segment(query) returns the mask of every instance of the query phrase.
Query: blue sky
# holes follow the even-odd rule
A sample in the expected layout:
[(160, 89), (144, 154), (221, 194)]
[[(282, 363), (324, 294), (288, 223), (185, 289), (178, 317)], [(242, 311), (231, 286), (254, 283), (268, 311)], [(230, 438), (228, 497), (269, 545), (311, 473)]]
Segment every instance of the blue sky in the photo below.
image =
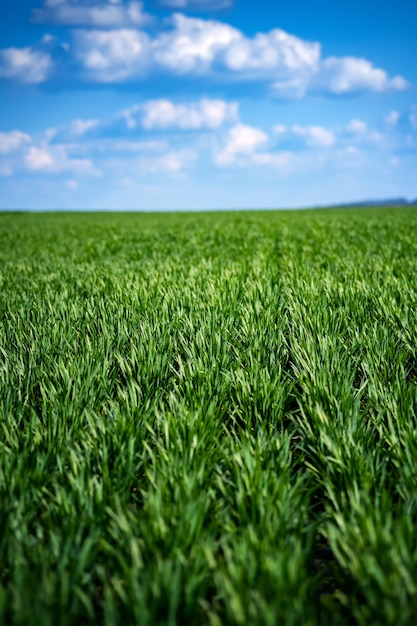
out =
[(329, 2), (250, 2), (246, 0), (20, 0), (3, 7), (0, 28), (0, 209), (136, 209), (145, 210), (298, 207), (392, 197), (417, 198), (417, 40), (415, 36), (417, 5), (414, 1), (381, 2), (353, 0), (348, 4)]

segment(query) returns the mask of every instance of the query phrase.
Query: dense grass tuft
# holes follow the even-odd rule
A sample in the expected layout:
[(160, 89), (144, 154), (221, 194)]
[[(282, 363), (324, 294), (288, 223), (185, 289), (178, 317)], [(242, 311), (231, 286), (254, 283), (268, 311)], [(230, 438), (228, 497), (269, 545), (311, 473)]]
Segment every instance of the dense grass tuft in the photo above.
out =
[(417, 621), (417, 210), (389, 209), (184, 215), (4, 214), (0, 216), (0, 620), (3, 624), (204, 625), (412, 625)]

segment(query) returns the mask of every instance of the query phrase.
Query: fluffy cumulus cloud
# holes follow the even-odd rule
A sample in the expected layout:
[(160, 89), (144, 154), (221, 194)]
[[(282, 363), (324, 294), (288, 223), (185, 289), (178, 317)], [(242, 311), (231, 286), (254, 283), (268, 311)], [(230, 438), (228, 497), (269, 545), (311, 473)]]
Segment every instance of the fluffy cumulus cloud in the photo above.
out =
[(320, 43), (304, 41), (279, 29), (275, 29), (267, 33), (259, 33), (251, 39), (245, 37), (241, 34), (230, 43), (224, 53), (225, 66), (232, 72), (246, 72), (255, 76), (263, 75), (277, 78), (281, 73), (284, 77), (293, 72), (303, 74), (304, 72), (308, 73), (317, 69), (320, 57)]
[(324, 90), (337, 95), (359, 92), (368, 90), (378, 92), (390, 90), (402, 91), (408, 87), (407, 81), (402, 76), (397, 76), (390, 78), (384, 70), (374, 67), (372, 63), (365, 59), (352, 57), (345, 57), (341, 58), (333, 57), (329, 57), (322, 62), (321, 69), (316, 81), (317, 87), (322, 87)]
[(237, 103), (223, 100), (200, 99), (181, 103), (168, 100), (147, 100), (117, 113), (107, 120), (87, 119), (76, 119), (55, 128), (48, 128), (41, 133), (30, 135), (22, 130), (0, 132), (0, 175), (4, 177), (14, 176), (52, 178), (62, 180), (62, 185), (74, 190), (83, 184), (83, 178), (105, 175), (113, 180), (143, 180), (149, 174), (164, 174), (180, 180), (203, 159), (205, 168), (209, 159), (220, 168), (252, 167), (273, 169), (280, 175), (286, 176), (301, 169), (310, 172), (336, 163), (342, 168), (349, 161), (350, 165), (359, 163), (366, 153), (373, 156), (384, 151), (388, 163), (394, 149), (401, 148), (401, 133), (405, 137), (414, 123), (415, 108), (410, 109), (402, 115), (395, 131), (388, 129), (384, 137), (363, 120), (355, 118), (340, 126), (328, 127), (315, 124), (278, 124), (271, 129), (251, 126), (240, 121)]
[[(121, 111), (108, 120), (88, 119), (76, 119), (54, 128), (49, 128), (33, 136), (19, 130), (0, 132), (0, 175), (7, 176), (29, 173), (33, 176), (71, 176), (70, 180), (83, 176), (97, 176), (117, 162), (121, 170), (125, 168), (148, 173), (177, 173), (186, 169), (196, 161), (201, 147), (198, 137), (188, 141), (186, 149), (181, 131), (201, 131), (221, 134), (223, 125), (235, 123), (238, 119), (238, 103), (221, 100), (202, 99), (184, 103), (175, 103), (168, 100), (150, 100)], [(171, 129), (175, 129), (177, 133), (162, 135)], [(120, 125), (121, 118), (126, 120), (128, 126)], [(133, 136), (130, 130), (134, 127), (139, 127)], [(241, 146), (234, 149), (246, 150)]]
[(118, 82), (137, 77), (143, 77), (149, 67), (150, 57), (150, 38), (146, 33), (132, 29), (123, 29), (112, 31), (99, 31), (95, 30), (89, 31), (76, 31), (74, 35), (75, 54), (76, 58), (86, 73), (86, 78), (95, 82), (108, 83)]
[[(340, 96), (368, 91), (405, 90), (409, 85), (402, 76), (390, 77), (385, 70), (375, 67), (369, 60), (353, 57), (338, 57), (322, 58), (321, 43), (302, 39), (277, 28), (248, 37), (239, 29), (218, 20), (198, 18), (176, 13), (150, 30), (147, 26), (150, 18), (144, 12), (141, 2), (121, 2), (114, 0), (46, 0), (43, 7), (33, 13), (33, 20), (77, 27), (71, 33), (72, 45), (63, 44), (61, 52), (65, 49), (64, 62), (52, 49), (52, 44), (43, 40), (39, 45), (25, 48), (10, 48), (0, 51), (0, 78), (9, 78), (28, 83), (43, 83), (50, 77), (54, 59), (62, 78), (80, 80), (90, 83), (115, 83), (142, 80), (151, 76), (169, 75), (177, 77), (198, 78), (225, 81), (260, 81), (270, 85), (273, 94), (279, 97), (303, 97), (310, 93), (328, 93)], [(168, 0), (182, 10), (198, 4), (197, 0)]]
[[(275, 138), (270, 136), (259, 128), (253, 127), (240, 123), (229, 129), (224, 139), (221, 148), (216, 150), (214, 156), (215, 163), (223, 168), (232, 166), (247, 167), (273, 168), (281, 173), (287, 174), (306, 159), (299, 151), (280, 149)], [(278, 126), (278, 133), (290, 133), (295, 134), (294, 129), (288, 129), (283, 126)], [(302, 129), (299, 125), (296, 129)]]
[(224, 100), (204, 98), (198, 101), (183, 103), (176, 103), (167, 99), (149, 100), (142, 104), (136, 104), (129, 108), (123, 110), (117, 114), (116, 119), (123, 118), (128, 129), (134, 129), (140, 124), (145, 130), (162, 129), (169, 129), (192, 130), (216, 129), (227, 123), (235, 122), (238, 118), (239, 106), (238, 102), (228, 102)]
[(139, 76), (154, 70), (163, 71), (179, 75), (189, 75), (226, 74), (235, 78), (260, 79), (285, 78), (288, 74), (306, 75), (317, 70), (320, 57), (320, 44), (313, 42), (306, 42), (277, 28), (267, 33), (261, 33), (252, 38), (245, 37), (241, 31), (227, 24), (212, 20), (206, 20), (187, 17), (176, 13), (171, 20), (171, 27), (153, 38), (144, 32), (133, 29), (121, 29), (103, 32), (99, 31), (78, 31), (75, 35), (75, 46), (77, 58), (92, 80), (111, 82)]
[(391, 77), (382, 69), (374, 67), (369, 60), (352, 57), (333, 57), (322, 59), (320, 43), (303, 40), (278, 28), (248, 38), (238, 29), (228, 24), (217, 21), (190, 17), (177, 13), (171, 17), (169, 27), (152, 36), (145, 31), (131, 28), (106, 30), (83, 30), (75, 32), (74, 45), (76, 57), (89, 80), (101, 82), (116, 82), (145, 76), (153, 72), (187, 76), (210, 76), (220, 78), (227, 77), (232, 80), (261, 80), (270, 82), (276, 95), (286, 97), (302, 97), (311, 92), (325, 92), (338, 95), (370, 91), (402, 90), (408, 87), (406, 80), (400, 76)]
[[(280, 124), (273, 127), (272, 141), (270, 139), (270, 153), (255, 154), (252, 163), (276, 165), (284, 173), (315, 171), (335, 168), (339, 171), (356, 169), (364, 167), (371, 162), (380, 162), (383, 169), (388, 163), (392, 167), (396, 167), (401, 163), (394, 152), (417, 148), (417, 144), (410, 141), (409, 123), (410, 111), (401, 115), (394, 111), (379, 121), (375, 126), (358, 118), (354, 118), (342, 125), (331, 127), (312, 125), (304, 126), (297, 124), (287, 126)], [(376, 129), (385, 128), (384, 132)], [(272, 143), (275, 137), (276, 143)]]
[(143, 27), (150, 22), (150, 16), (144, 13), (142, 3), (134, 1), (124, 4), (110, 0), (103, 0), (99, 2), (89, 2), (85, 0), (46, 0), (42, 8), (34, 10), (32, 14), (33, 21), (40, 23), (47, 23), (60, 25), (102, 28), (117, 28), (127, 26)]
[(180, 14), (175, 14), (172, 18), (172, 27), (169, 31), (162, 33), (152, 41), (153, 60), (157, 65), (170, 70), (177, 74), (198, 73), (206, 74), (213, 66), (216, 61), (220, 61), (220, 56), (233, 41), (241, 37), (240, 31), (230, 25), (215, 21), (190, 18)]
[(265, 145), (268, 141), (268, 136), (261, 130), (257, 128), (242, 124), (237, 124), (229, 130), (225, 143), (221, 150), (216, 154), (216, 160), (219, 165), (228, 165), (234, 163), (240, 156), (251, 157), (260, 147)]
[(11, 79), (24, 84), (37, 84), (45, 82), (48, 79), (53, 67), (53, 62), (50, 54), (44, 51), (29, 46), (21, 48), (12, 47), (0, 50), (0, 78)]
[[(16, 130), (8, 132), (0, 132), (0, 174), (9, 176), (15, 173), (24, 172), (39, 174), (55, 175), (65, 173), (71, 173), (86, 176), (100, 176), (100, 170), (95, 166), (90, 158), (85, 158), (82, 154), (84, 150), (83, 145), (63, 140), (59, 136), (66, 136), (62, 128), (56, 129), (47, 129), (41, 134), (32, 136), (20, 130)], [(78, 127), (81, 120), (76, 120), (65, 126), (68, 130), (73, 126)], [(77, 137), (81, 139), (81, 133)]]
[(203, 99), (194, 103), (180, 104), (176, 104), (168, 100), (161, 99), (146, 102), (142, 107), (143, 113), (142, 125), (146, 129), (158, 129), (176, 128), (184, 130), (216, 129), (221, 127), (224, 123), (236, 120), (238, 116), (238, 104), (234, 102), (229, 103), (223, 100)]

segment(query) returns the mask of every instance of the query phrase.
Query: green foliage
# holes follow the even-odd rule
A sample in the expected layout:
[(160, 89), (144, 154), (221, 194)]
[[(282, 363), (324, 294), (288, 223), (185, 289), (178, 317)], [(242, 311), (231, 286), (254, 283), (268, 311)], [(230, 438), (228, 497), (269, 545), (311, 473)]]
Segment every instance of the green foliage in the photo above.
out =
[(197, 625), (413, 625), (417, 618), (417, 211), (400, 208), (296, 212), (138, 215), (133, 214), (2, 214), (0, 225), (0, 624)]

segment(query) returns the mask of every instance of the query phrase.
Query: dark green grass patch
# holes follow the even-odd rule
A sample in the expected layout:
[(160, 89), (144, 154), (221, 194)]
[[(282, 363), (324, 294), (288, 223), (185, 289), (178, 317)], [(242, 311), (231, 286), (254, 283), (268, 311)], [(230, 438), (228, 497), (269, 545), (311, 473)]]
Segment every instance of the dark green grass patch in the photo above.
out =
[(0, 622), (5, 624), (208, 625), (413, 625), (417, 619), (417, 211), (400, 209), (165, 215), (111, 214), (0, 214)]

